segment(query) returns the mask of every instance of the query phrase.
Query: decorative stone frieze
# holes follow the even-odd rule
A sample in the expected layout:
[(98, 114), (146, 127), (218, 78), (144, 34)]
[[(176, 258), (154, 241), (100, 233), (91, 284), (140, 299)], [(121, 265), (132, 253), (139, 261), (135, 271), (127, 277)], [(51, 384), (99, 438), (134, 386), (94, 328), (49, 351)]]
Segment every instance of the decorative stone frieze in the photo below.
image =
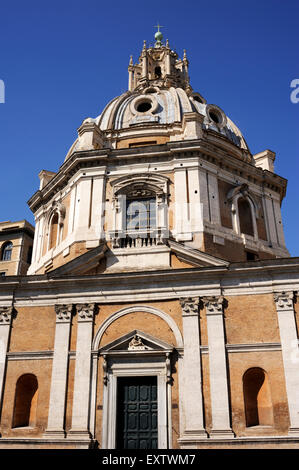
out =
[(56, 306), (55, 304), (56, 320), (57, 323), (68, 322), (71, 320), (73, 309), (73, 304), (63, 304), (61, 305), (57, 304)]
[(11, 322), (12, 317), (13, 313), (13, 307), (9, 306), (0, 306), (0, 325), (9, 325)]
[(91, 321), (93, 320), (96, 309), (96, 305), (95, 303), (92, 303), (88, 304), (78, 304), (77, 303), (76, 308), (78, 315), (78, 322), (84, 322)]
[(180, 304), (182, 308), (182, 312), (183, 316), (196, 315), (198, 315), (200, 303), (200, 298), (198, 297), (193, 298), (189, 297), (190, 298), (181, 298), (180, 300)]

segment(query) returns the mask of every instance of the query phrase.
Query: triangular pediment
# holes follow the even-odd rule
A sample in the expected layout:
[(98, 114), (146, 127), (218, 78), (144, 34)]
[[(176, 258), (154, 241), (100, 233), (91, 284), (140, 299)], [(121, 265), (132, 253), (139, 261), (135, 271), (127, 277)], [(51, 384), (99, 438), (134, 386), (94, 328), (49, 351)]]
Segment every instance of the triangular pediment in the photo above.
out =
[(176, 255), (178, 259), (193, 266), (199, 267), (228, 266), (229, 262), (220, 258), (214, 256), (207, 253), (187, 246), (173, 240), (168, 240), (168, 244), (172, 252)]
[(174, 348), (173, 346), (165, 342), (139, 330), (134, 330), (117, 339), (101, 348), (100, 351), (101, 354), (108, 354), (126, 352), (143, 352), (147, 351), (150, 352), (171, 352)]

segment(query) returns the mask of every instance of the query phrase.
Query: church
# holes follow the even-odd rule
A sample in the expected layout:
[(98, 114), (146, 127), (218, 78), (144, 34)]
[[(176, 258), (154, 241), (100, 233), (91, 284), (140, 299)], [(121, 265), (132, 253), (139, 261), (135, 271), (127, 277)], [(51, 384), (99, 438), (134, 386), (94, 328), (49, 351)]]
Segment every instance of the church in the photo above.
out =
[(97, 117), (84, 119), (78, 130), (78, 136), (56, 172), (40, 170), (40, 185), (28, 202), (35, 219), (35, 228), (25, 221), (0, 223), (0, 449), (272, 449), (299, 448), (299, 361), (298, 338), (299, 309), (296, 300), (299, 287), (299, 258), (291, 257), (285, 245), (281, 211), (288, 181), (274, 172), (275, 152), (265, 149), (253, 155), (240, 129), (219, 106), (210, 103), (190, 84), (189, 67), (186, 51), (180, 57), (158, 30), (153, 45), (144, 44), (137, 62), (131, 57), (128, 68), (128, 91), (111, 100)]

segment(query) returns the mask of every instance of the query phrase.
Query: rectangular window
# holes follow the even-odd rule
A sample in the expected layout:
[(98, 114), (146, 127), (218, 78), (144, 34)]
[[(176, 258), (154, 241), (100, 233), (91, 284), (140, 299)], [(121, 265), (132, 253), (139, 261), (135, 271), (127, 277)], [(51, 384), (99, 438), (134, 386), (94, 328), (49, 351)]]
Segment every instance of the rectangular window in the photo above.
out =
[(155, 198), (143, 198), (145, 199), (131, 200), (127, 200), (126, 207), (126, 229), (129, 231), (145, 231), (152, 230), (156, 228), (156, 202)]

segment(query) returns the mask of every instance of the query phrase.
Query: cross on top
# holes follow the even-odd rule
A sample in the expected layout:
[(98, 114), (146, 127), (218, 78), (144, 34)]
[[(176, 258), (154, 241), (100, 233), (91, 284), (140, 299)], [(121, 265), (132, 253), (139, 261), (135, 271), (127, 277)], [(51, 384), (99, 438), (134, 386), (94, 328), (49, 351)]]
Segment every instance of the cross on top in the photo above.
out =
[(165, 26), (161, 26), (158, 21), (158, 24), (154, 27), (158, 28), (158, 32), (160, 32), (160, 28), (161, 28)]

